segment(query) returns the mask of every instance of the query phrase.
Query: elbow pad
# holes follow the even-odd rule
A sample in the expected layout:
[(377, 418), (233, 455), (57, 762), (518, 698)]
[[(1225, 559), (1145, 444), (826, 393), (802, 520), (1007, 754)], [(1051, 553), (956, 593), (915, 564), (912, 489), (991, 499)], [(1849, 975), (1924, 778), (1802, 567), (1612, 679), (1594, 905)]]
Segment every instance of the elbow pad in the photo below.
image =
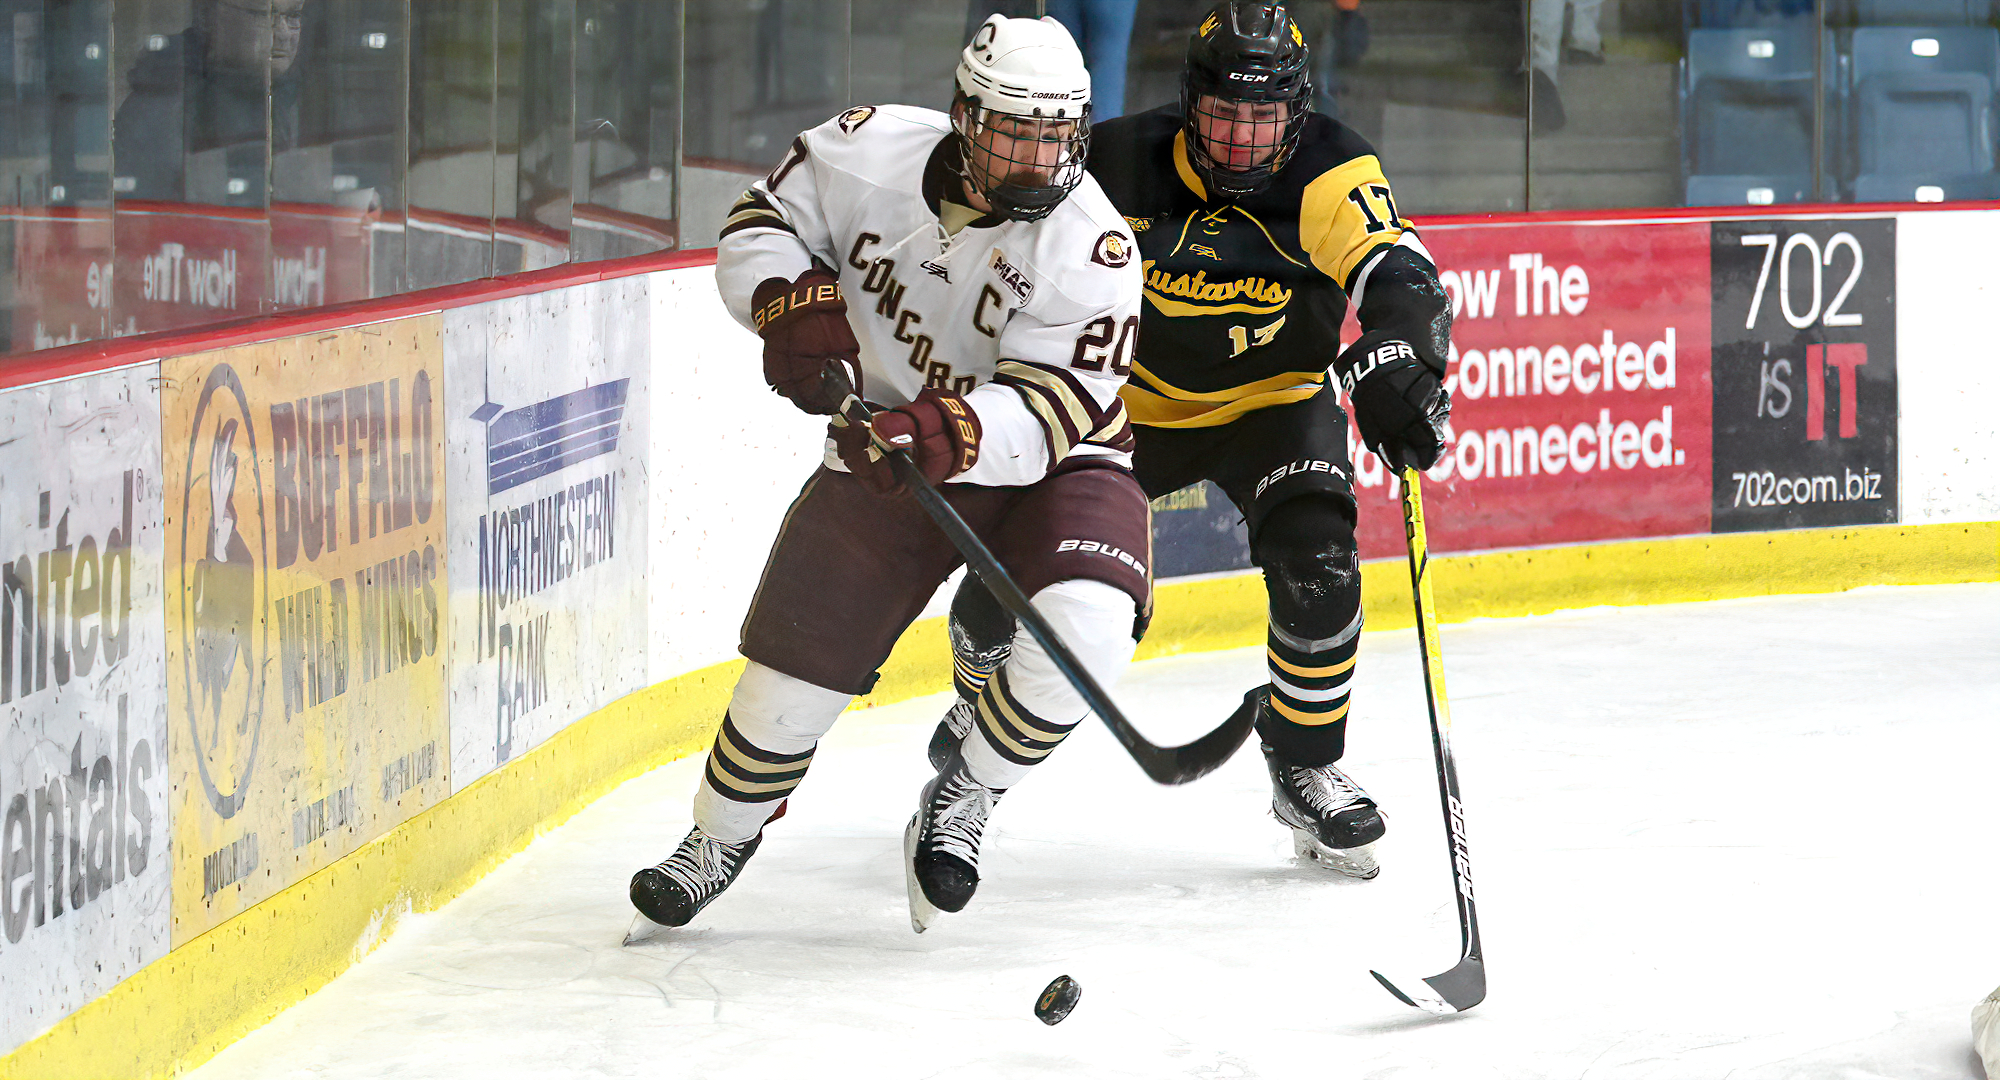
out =
[(1450, 300), (1429, 260), (1408, 247), (1391, 247), (1368, 272), (1356, 316), (1364, 333), (1381, 330), (1410, 343), (1425, 363), (1442, 377), (1446, 370), (1452, 318)]

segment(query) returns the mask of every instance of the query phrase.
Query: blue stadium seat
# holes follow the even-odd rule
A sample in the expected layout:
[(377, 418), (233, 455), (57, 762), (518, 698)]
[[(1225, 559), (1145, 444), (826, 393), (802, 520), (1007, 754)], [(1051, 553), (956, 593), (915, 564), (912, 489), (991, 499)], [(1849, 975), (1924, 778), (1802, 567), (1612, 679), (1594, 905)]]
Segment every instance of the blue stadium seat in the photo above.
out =
[(1814, 31), (1810, 24), (1750, 29), (1698, 29), (1689, 32), (1687, 59), (1682, 64), (1682, 153), (1688, 205), (1731, 205), (1796, 202), (1809, 198), (1812, 186)]
[(2000, 31), (1990, 27), (1869, 27), (1853, 31), (1846, 127), (1852, 145), (1853, 197), (1865, 201), (1921, 201), (1990, 197), (2000, 184), (1995, 157), (1995, 90), (2000, 81)]

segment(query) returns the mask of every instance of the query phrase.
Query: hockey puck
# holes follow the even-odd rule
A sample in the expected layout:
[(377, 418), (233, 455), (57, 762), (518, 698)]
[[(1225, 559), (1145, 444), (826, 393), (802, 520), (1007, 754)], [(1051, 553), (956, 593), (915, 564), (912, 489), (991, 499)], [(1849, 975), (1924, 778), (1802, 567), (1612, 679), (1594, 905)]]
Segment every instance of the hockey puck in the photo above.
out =
[(1034, 1010), (1034, 1015), (1045, 1024), (1052, 1026), (1061, 1022), (1073, 1011), (1081, 996), (1081, 985), (1066, 974), (1054, 979), (1044, 990), (1037, 1000)]

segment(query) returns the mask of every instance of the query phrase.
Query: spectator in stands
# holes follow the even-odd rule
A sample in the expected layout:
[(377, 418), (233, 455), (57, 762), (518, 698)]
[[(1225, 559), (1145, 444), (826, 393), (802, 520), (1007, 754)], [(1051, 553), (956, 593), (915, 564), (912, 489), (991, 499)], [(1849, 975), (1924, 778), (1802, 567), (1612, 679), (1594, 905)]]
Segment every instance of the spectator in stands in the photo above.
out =
[(1042, 0), (974, 0), (968, 5), (965, 38), (970, 39), (989, 16), (999, 14), (1009, 18), (1053, 17), (1067, 29), (1084, 55), (1092, 83), (1091, 118), (1099, 121), (1122, 115), (1129, 47), (1139, 0)]
[[(1323, 30), (1316, 35), (1318, 42), (1312, 49), (1315, 65), (1315, 109), (1325, 115), (1339, 118), (1343, 114), (1338, 102), (1343, 84), (1341, 71), (1357, 65), (1368, 49), (1370, 36), (1367, 20), (1360, 10), (1360, 0), (1331, 0)], [(1312, 34), (1313, 28), (1308, 11), (1298, 10), (1296, 14), (1301, 24)]]
[[(1567, 122), (1558, 88), (1560, 59), (1567, 58), (1572, 62), (1603, 63), (1603, 51), (1599, 22), (1603, 0), (1530, 0), (1530, 86), (1534, 133), (1543, 134), (1560, 130)], [(1565, 10), (1573, 13), (1570, 28), (1571, 49), (1562, 49)]]
[(1092, 121), (1106, 120), (1123, 114), (1128, 51), (1136, 16), (1137, 0), (1046, 0), (1046, 13), (1055, 18), (1067, 28), (1083, 53), (1092, 83)]
[[(165, 39), (162, 47), (143, 50), (127, 76), (131, 91), (115, 113), (114, 132), (117, 176), (132, 183), (117, 185), (119, 194), (139, 198), (218, 201), (216, 193), (190, 193), (186, 181), (187, 156), (221, 148), (263, 144), (268, 134), (270, 152), (286, 150), (297, 144), (300, 85), (293, 67), (298, 56), (306, 0), (194, 0), (190, 27)], [(258, 204), (263, 200), (261, 169), (256, 191), (242, 193)]]

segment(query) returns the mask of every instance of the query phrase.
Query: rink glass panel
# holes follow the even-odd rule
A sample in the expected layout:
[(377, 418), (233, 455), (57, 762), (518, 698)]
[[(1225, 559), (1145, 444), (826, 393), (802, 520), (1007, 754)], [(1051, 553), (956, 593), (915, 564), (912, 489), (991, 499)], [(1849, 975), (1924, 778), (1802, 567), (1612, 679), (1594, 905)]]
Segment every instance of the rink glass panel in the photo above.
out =
[[(318, 306), (572, 262), (712, 244), (730, 202), (801, 131), (854, 104), (894, 101), (946, 109), (953, 65), (967, 33), (988, 12), (1041, 15), (1039, 0), (763, 0), (89, 0), (0, 2), (0, 64), (14, 93), (0, 96), (0, 325), (8, 352)], [(1992, 3), (1867, 0), (1368, 0), (1354, 8), (1303, 2), (1293, 12), (1311, 48), (1316, 106), (1372, 141), (1406, 211), (1419, 222), (1435, 214), (1655, 206), (1980, 199), (2000, 195), (1990, 112), (2000, 55)], [(1175, 101), (1186, 38), (1205, 0), (1136, 0), (1129, 36), (1107, 43), (1082, 28), (1093, 65), (1122, 64), (1126, 114)]]

